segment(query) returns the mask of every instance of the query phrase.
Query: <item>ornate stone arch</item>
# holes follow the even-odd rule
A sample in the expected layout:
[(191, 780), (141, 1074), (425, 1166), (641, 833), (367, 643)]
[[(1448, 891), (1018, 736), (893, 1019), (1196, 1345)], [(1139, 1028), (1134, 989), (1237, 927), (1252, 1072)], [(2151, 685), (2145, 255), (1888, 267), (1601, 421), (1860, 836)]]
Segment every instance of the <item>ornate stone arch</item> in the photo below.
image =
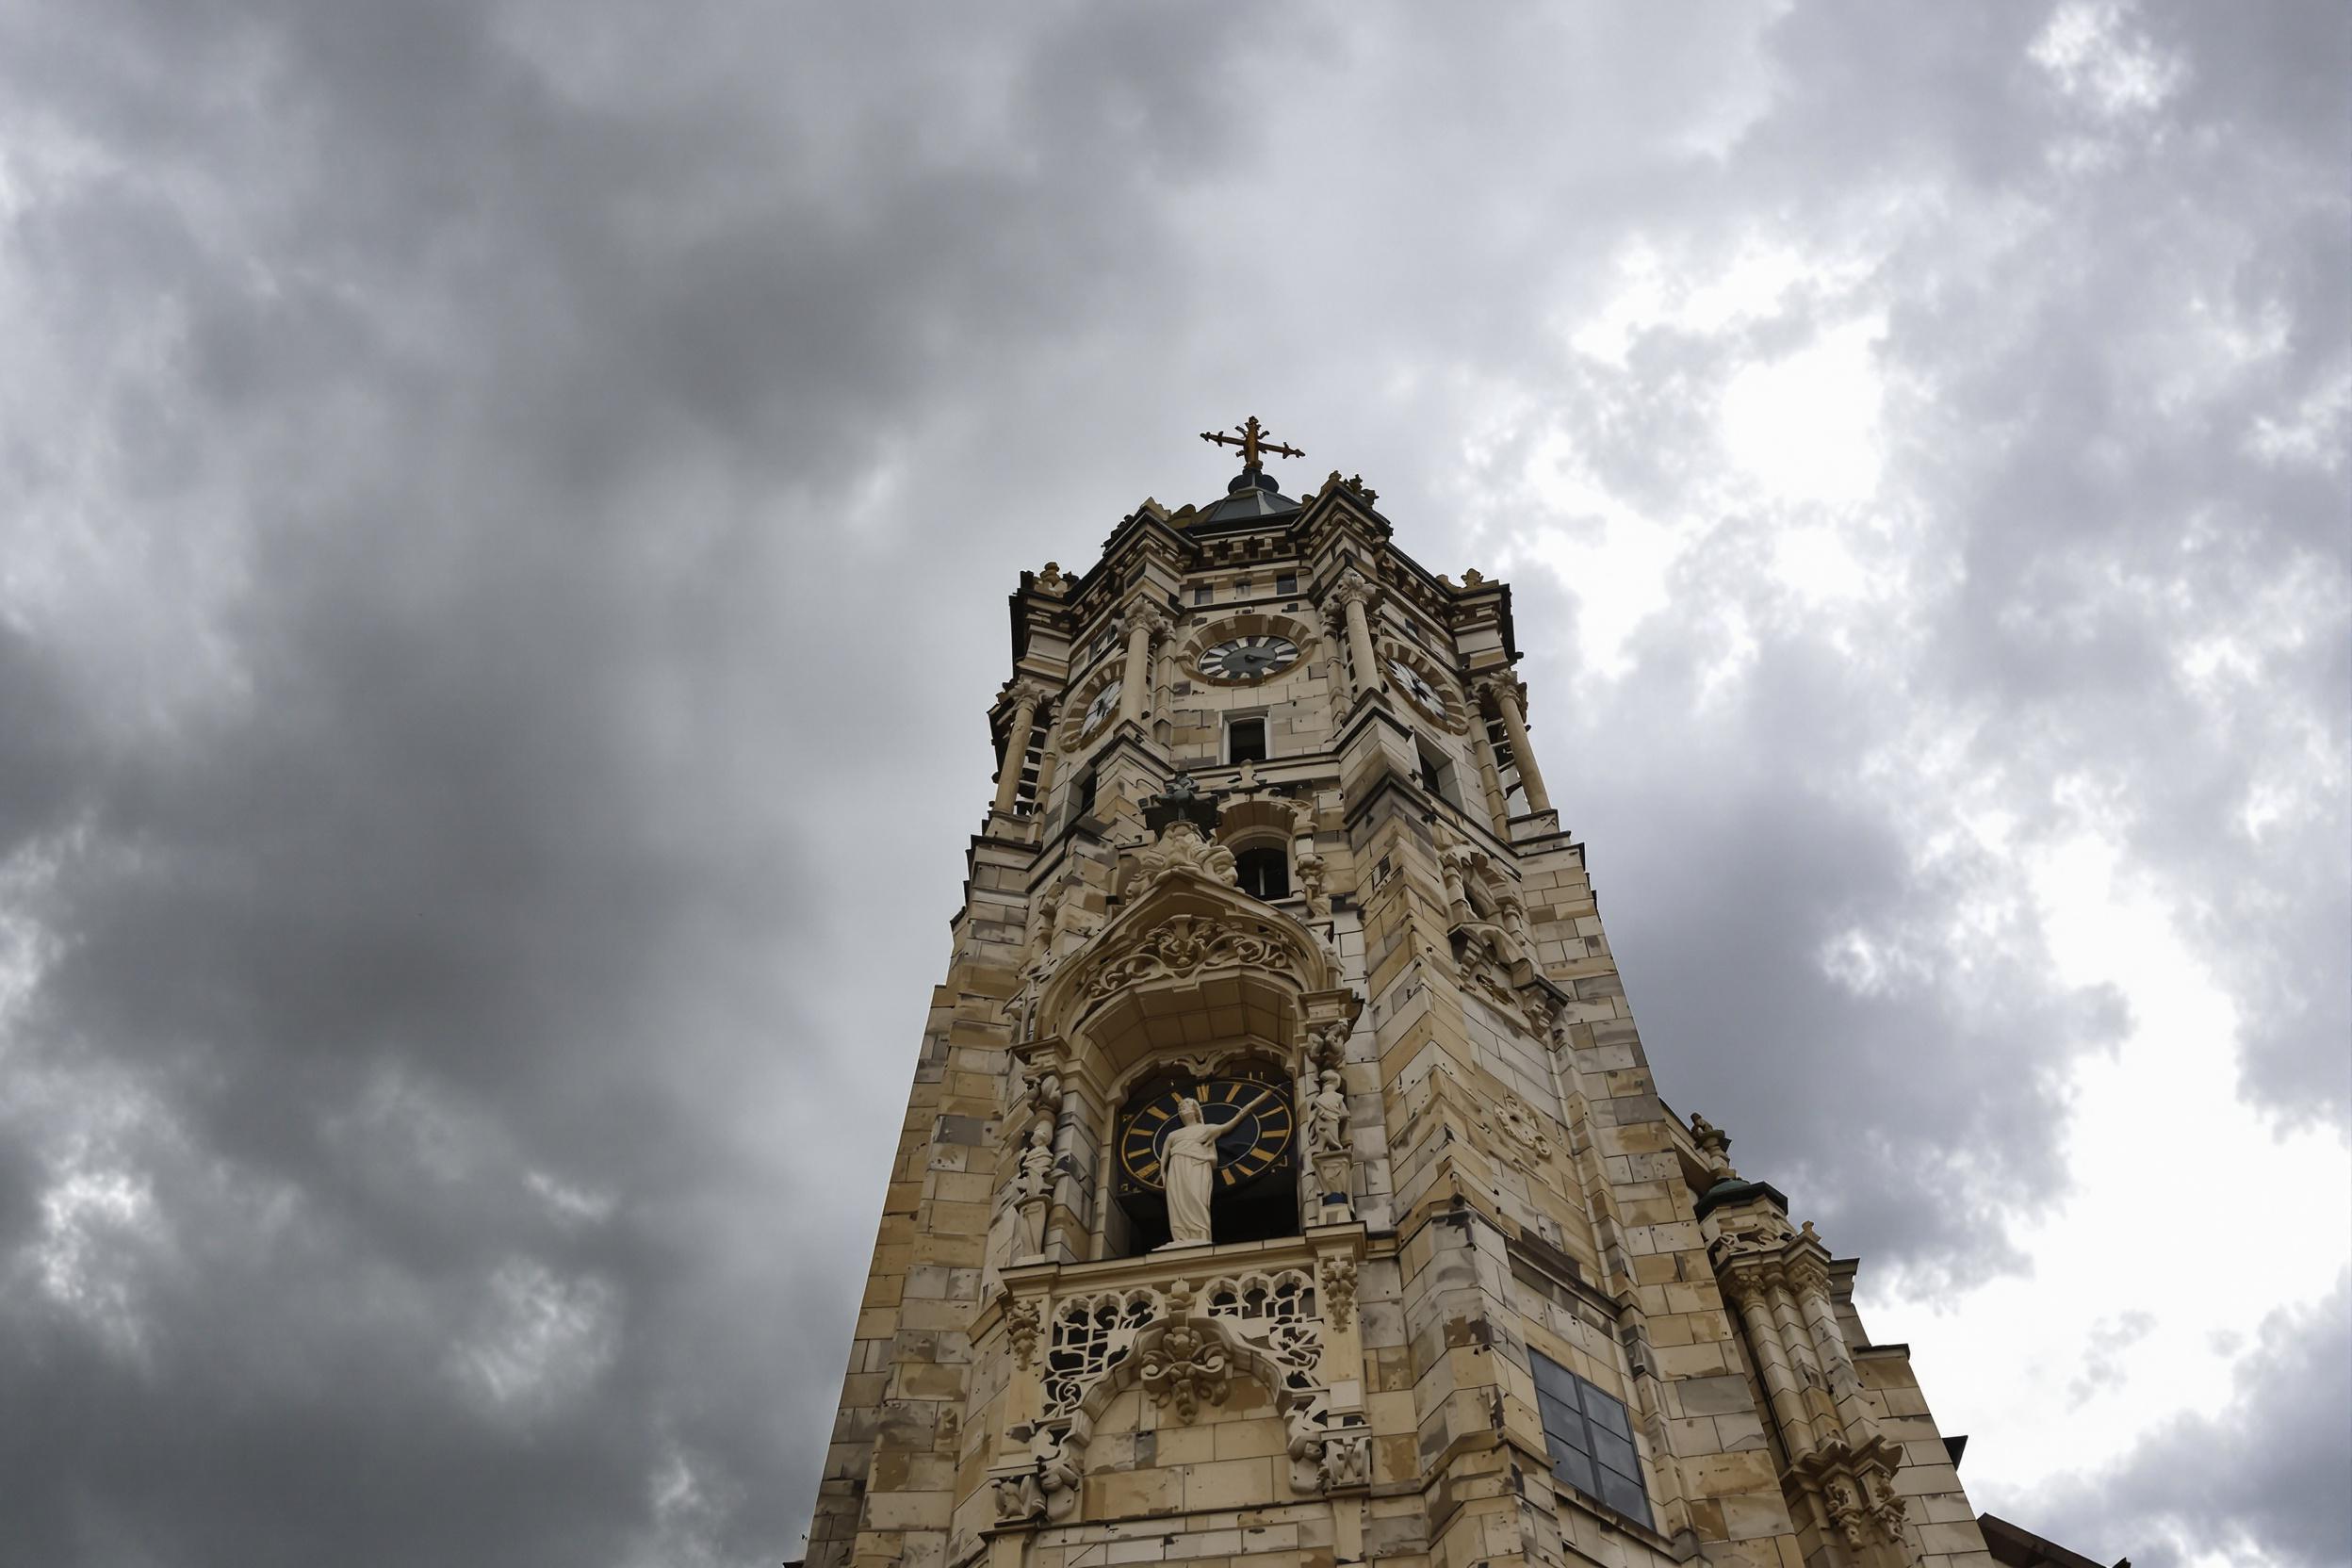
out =
[(1128, 905), (1083, 947), (1061, 962), (1038, 1000), (1037, 1032), (1066, 1037), (1079, 1054), (1099, 1063), (1103, 1079), (1120, 1076), (1142, 1058), (1199, 1046), (1199, 1030), (1185, 1023), (1204, 1011), (1220, 1039), (1259, 1039), (1284, 1055), (1299, 1044), (1305, 1023), (1298, 999), (1338, 987), (1333, 961), (1314, 932), (1288, 913), (1252, 899), (1232, 885), (1232, 854), (1178, 825), (1130, 863)]

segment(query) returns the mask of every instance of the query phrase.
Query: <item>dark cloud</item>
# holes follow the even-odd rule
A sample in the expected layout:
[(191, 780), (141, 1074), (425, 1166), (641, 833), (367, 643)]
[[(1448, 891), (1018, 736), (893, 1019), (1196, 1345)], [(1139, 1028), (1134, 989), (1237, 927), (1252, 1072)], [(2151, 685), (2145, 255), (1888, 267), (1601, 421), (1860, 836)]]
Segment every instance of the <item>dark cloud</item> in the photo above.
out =
[[(1798, 1191), (1841, 1247), (1936, 1281), (2016, 1263), (2006, 1230), (2056, 1194), (2064, 1066), (2125, 1026), (2115, 996), (2063, 984), (2003, 857), (1968, 844), (1920, 855), (1927, 805), (1968, 778), (2034, 843), (2063, 780), (2105, 799), (2135, 861), (2166, 881), (2246, 1020), (2246, 1091), (2283, 1115), (2342, 1117), (2344, 952), (2344, 319), (2340, 16), (2311, 11), (2120, 13), (2182, 72), (2153, 106), (2108, 112), (2026, 59), (2047, 15), (1804, 6), (1755, 34), (1664, 11), (1582, 16), (1085, 8), (971, 21), (914, 8), (142, 5), (0, 8), (0, 1554), (48, 1563), (769, 1561), (797, 1545), (913, 1050), (988, 771), (982, 714), (1016, 568), (1082, 559), (1143, 492), (1196, 499), (1222, 472), (1171, 441), (1254, 408), (1315, 454), (1380, 482), (1407, 548), (1451, 570), (1539, 526), (1589, 546), (1598, 522), (1512, 490), (1560, 435), (1623, 504), (1713, 531), (1609, 671), (1576, 650), (1616, 584), (1515, 572), (1541, 745), (1593, 866), (1668, 1096), (1730, 1120), (1743, 1167)], [(1818, 513), (1724, 498), (1713, 418), (1724, 378), (1857, 313), (1885, 318), (1892, 568), (1916, 590), (1886, 627), (1838, 626), (1772, 579), (1774, 540)], [(1619, 368), (1560, 342), (1619, 290), (1630, 247), (1701, 278), (1787, 235), (1857, 263), (1728, 325), (1639, 323)]]
[(2352, 1549), (2352, 1495), (2344, 1486), (2345, 1427), (2352, 1405), (2352, 1277), (2309, 1309), (2276, 1311), (2262, 1321), (2255, 1346), (2237, 1364), (2236, 1386), (2227, 1406), (2213, 1415), (2180, 1414), (2147, 1434), (2114, 1465), (2053, 1480), (2018, 1508), (2032, 1508), (2037, 1532), (2091, 1554), (2127, 1555), (2142, 1568), (2167, 1568), (2199, 1559), (2275, 1562), (2284, 1568), (2322, 1568), (2342, 1563)]

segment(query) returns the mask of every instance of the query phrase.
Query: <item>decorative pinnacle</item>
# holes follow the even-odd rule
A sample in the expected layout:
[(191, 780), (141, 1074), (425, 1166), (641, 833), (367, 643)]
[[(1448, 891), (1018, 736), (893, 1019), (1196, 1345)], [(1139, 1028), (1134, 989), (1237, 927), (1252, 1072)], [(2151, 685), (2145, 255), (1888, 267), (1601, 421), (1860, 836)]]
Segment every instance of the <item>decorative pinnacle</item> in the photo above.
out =
[(1242, 449), (1244, 471), (1258, 471), (1262, 466), (1262, 453), (1267, 452), (1289, 457), (1301, 457), (1306, 455), (1302, 449), (1268, 440), (1257, 417), (1251, 415), (1242, 425), (1233, 428), (1241, 433), (1237, 435), (1216, 433), (1201, 433), (1201, 440), (1223, 446), (1236, 446)]

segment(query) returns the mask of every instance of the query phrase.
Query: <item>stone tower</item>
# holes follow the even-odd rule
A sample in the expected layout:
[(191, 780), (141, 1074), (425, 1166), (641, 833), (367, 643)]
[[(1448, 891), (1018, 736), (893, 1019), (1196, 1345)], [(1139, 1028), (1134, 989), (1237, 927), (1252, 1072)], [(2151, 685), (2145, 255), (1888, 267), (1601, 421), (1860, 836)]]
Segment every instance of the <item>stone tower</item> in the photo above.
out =
[(990, 717), (1002, 764), (916, 1068), (808, 1544), (811, 1563), (1077, 1568), (1137, 1562), (1444, 1565), (1708, 1563), (1849, 1568), (1993, 1562), (1902, 1346), (1871, 1344), (1851, 1306), (1854, 1273), (1769, 1185), (1735, 1174), (1723, 1132), (1661, 1102), (1604, 933), (1582, 844), (1562, 828), (1530, 743), (1508, 586), (1430, 574), (1396, 547), (1374, 491), (1335, 472), (1302, 501), (1281, 495), (1254, 419), (1241, 435), (1243, 472), (1206, 508), (1142, 503), (1083, 574), (1024, 573), (1011, 601), (1011, 671)]

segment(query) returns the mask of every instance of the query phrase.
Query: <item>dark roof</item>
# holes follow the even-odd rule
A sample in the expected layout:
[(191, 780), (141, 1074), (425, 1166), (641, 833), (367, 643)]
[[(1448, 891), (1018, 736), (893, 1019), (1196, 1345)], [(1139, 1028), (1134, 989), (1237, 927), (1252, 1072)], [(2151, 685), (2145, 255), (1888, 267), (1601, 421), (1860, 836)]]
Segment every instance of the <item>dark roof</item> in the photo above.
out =
[[(1993, 1560), (2006, 1568), (2105, 1568), (2101, 1564), (1990, 1513), (1981, 1514), (1978, 1523)], [(2129, 1558), (2119, 1560), (2114, 1568), (2130, 1568)]]
[(1299, 510), (1300, 502), (1279, 494), (1277, 482), (1261, 469), (1246, 469), (1229, 482), (1227, 496), (1184, 521), (1186, 531), (1252, 523), (1292, 514)]
[(1730, 1202), (1744, 1201), (1760, 1196), (1785, 1216), (1788, 1210), (1785, 1195), (1769, 1184), (1750, 1182), (1732, 1177), (1717, 1183), (1699, 1197), (1695, 1203), (1696, 1217), (1704, 1218), (1715, 1209)]

